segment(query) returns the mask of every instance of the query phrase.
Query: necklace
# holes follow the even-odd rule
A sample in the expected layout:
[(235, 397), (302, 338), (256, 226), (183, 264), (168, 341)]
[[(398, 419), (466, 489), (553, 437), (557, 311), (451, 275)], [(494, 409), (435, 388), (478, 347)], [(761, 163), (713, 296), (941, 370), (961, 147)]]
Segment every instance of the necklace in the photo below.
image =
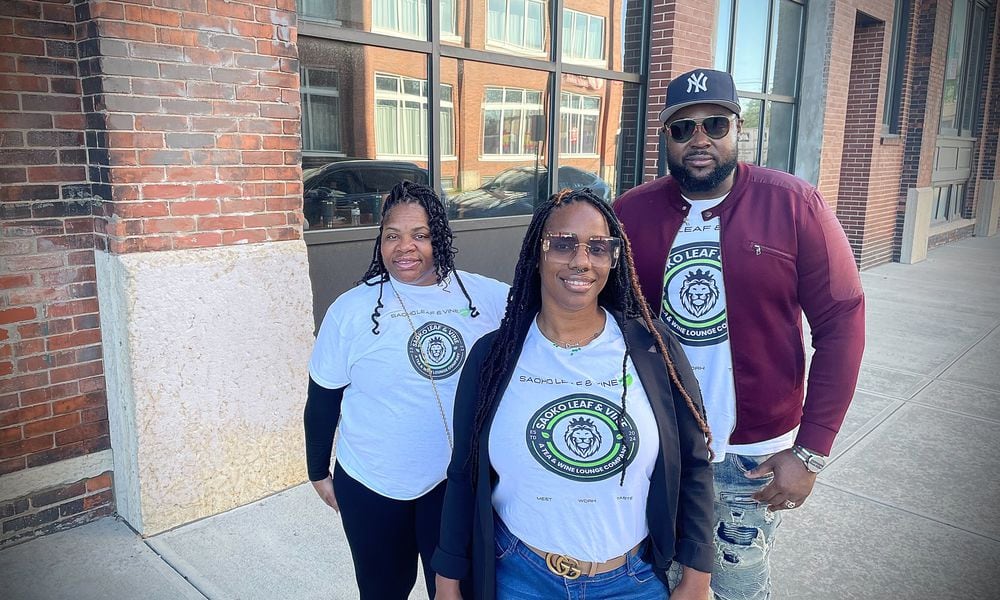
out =
[(573, 351), (574, 353), (580, 350), (581, 348), (597, 338), (604, 330), (603, 324), (597, 331), (590, 335), (575, 341), (563, 341), (558, 339), (553, 335), (547, 334), (538, 323), (536, 318), (536, 324), (539, 328), (539, 331), (556, 347)]
[[(452, 436), (445, 411), (436, 384), (430, 362), (425, 358), (422, 346), (417, 345), (418, 355), (421, 365), (424, 369), (427, 376), (430, 379), (441, 417), (450, 450), (454, 448)], [(390, 285), (396, 298), (403, 310), (410, 327), (415, 337), (417, 336), (417, 331), (411, 318), (408, 310), (401, 296), (395, 288), (390, 278)]]
[(578, 349), (597, 338), (603, 332), (603, 326), (601, 329), (586, 337), (574, 342), (562, 342), (564, 341), (550, 339), (550, 340), (554, 346), (566, 349)]

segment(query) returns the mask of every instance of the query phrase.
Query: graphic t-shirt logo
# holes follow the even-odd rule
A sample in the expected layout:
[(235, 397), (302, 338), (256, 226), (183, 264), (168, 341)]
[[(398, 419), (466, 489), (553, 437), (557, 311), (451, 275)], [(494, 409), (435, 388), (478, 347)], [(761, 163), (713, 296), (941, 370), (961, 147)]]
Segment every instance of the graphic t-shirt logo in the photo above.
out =
[(674, 248), (669, 256), (664, 277), (662, 319), (673, 331), (683, 344), (691, 346), (710, 346), (724, 341), (729, 337), (724, 302), (724, 289), (719, 244), (715, 242), (695, 242)]
[(539, 464), (553, 473), (574, 481), (599, 481), (613, 476), (624, 462), (630, 464), (638, 451), (639, 441), (634, 422), (628, 414), (622, 415), (622, 429), (618, 429), (619, 407), (596, 395), (579, 393), (561, 397), (546, 404), (533, 415), (527, 427), (526, 440), (531, 454)]
[(444, 379), (456, 373), (465, 361), (466, 347), (460, 333), (455, 329), (447, 325), (434, 321), (429, 321), (419, 328), (410, 336), (407, 346), (407, 350), (410, 362), (414, 369), (425, 378)]

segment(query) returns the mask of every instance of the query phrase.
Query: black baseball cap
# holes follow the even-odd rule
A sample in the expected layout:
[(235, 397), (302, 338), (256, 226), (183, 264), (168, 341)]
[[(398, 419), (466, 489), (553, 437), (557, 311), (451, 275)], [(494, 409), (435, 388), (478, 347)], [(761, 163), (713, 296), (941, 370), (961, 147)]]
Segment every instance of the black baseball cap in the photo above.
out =
[(676, 112), (685, 107), (698, 104), (715, 104), (723, 107), (739, 115), (741, 108), (733, 79), (730, 73), (708, 69), (698, 69), (682, 74), (675, 78), (668, 84), (666, 101), (665, 106), (659, 114), (660, 123), (665, 123)]

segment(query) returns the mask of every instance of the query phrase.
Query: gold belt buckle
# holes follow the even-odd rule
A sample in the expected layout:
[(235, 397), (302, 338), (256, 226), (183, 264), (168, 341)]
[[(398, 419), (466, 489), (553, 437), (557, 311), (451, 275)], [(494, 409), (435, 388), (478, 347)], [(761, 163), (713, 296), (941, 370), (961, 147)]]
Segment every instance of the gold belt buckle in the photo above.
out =
[(574, 558), (552, 553), (546, 553), (546, 564), (549, 570), (556, 575), (572, 580), (577, 578), (583, 573), (579, 566), (579, 562)]

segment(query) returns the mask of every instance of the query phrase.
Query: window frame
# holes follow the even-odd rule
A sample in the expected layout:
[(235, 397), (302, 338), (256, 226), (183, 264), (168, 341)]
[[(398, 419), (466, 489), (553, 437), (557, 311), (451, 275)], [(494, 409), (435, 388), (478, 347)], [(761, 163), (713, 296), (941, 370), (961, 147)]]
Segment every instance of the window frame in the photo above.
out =
[[(536, 157), (535, 151), (525, 153), (524, 140), (530, 125), (530, 117), (535, 114), (545, 114), (545, 91), (525, 88), (518, 88), (507, 86), (484, 86), (484, 95), (482, 103), (482, 143), (480, 149), (480, 159), (486, 161), (522, 161)], [(518, 118), (519, 124), (520, 153), (503, 153), (503, 127), (507, 111), (520, 111)], [(493, 153), (487, 152), (486, 145), (487, 133), (486, 116), (488, 111), (499, 111), (499, 152)], [(486, 96), (490, 90), (499, 90), (501, 94), (501, 101), (487, 101)], [(507, 101), (508, 92), (520, 92), (523, 100), (519, 103)], [(539, 102), (535, 104), (529, 104), (526, 99), (528, 93), (539, 93)]]
[[(562, 51), (563, 61), (575, 64), (585, 64), (603, 66), (606, 62), (606, 20), (603, 16), (595, 15), (574, 9), (563, 8), (563, 32), (567, 31), (565, 24), (568, 16), (573, 15), (574, 22), (581, 16), (587, 18), (586, 36), (584, 56), (576, 56), (572, 53), (567, 53), (567, 44), (571, 49), (576, 37), (572, 35), (568, 38), (564, 35), (562, 42)], [(598, 57), (590, 57), (587, 50), (591, 47), (589, 37), (591, 20), (597, 20), (601, 23), (600, 50)], [(570, 27), (571, 34), (575, 34), (575, 28)]]
[[(760, 126), (756, 141), (753, 164), (761, 164), (764, 144), (770, 137), (770, 131), (765, 128), (765, 115), (770, 115), (769, 105), (775, 103), (788, 104), (792, 106), (791, 130), (789, 131), (787, 164), (789, 173), (794, 173), (797, 148), (799, 109), (799, 99), (802, 83), (802, 69), (806, 28), (808, 17), (808, 5), (805, 0), (768, 0), (768, 15), (764, 47), (763, 62), (760, 66), (763, 92), (741, 90), (737, 81), (737, 94), (741, 100), (760, 100)], [(779, 94), (768, 91), (770, 83), (769, 78), (773, 68), (773, 56), (777, 40), (774, 36), (781, 1), (801, 6), (797, 45), (798, 55), (795, 60), (796, 72), (794, 88), (794, 95)], [(734, 66), (734, 49), (743, 0), (720, 0), (716, 24), (716, 52), (725, 51), (725, 60), (716, 55), (714, 63), (717, 69), (726, 71), (732, 74)], [(719, 31), (720, 26), (728, 26), (728, 32)], [(725, 33), (725, 40), (721, 39)]]
[[(342, 112), (340, 102), (340, 73), (333, 69), (300, 65), (300, 101), (302, 105), (302, 121), (306, 120), (306, 113), (309, 112), (309, 128), (303, 123), (301, 134), (303, 140), (302, 145), (302, 151), (305, 156), (344, 157), (342, 138), (343, 124), (341, 120)], [(332, 97), (337, 99), (336, 119), (337, 123), (336, 138), (336, 150), (318, 150), (313, 147), (312, 110), (313, 103), (308, 98), (314, 96)], [(333, 88), (323, 87), (319, 88), (313, 87), (309, 84), (311, 77), (310, 72), (321, 71), (333, 74), (336, 78), (337, 87)], [(309, 140), (308, 147), (306, 141), (307, 135)]]
[[(580, 108), (568, 106), (564, 107), (560, 98), (559, 127), (559, 152), (561, 156), (572, 158), (594, 158), (599, 156), (598, 149), (598, 143), (602, 102), (600, 95), (589, 95), (572, 92), (562, 91), (560, 95), (570, 101), (575, 98), (580, 100)], [(564, 116), (568, 126), (575, 116), (579, 122), (578, 146), (583, 138), (583, 124), (585, 116), (594, 116), (595, 133), (593, 137), (594, 146), (590, 152), (570, 151), (569, 127), (563, 127)], [(597, 108), (584, 108), (583, 104), (585, 99), (592, 99), (597, 101)], [(563, 145), (565, 135), (566, 149)]]
[(523, 55), (541, 57), (549, 56), (546, 50), (546, 22), (549, 17), (549, 13), (547, 9), (550, 5), (550, 0), (523, 0), (524, 6), (522, 40), (527, 39), (528, 25), (528, 8), (530, 4), (539, 5), (541, 19), (540, 44), (538, 48), (510, 41), (509, 36), (510, 28), (511, 0), (494, 0), (503, 2), (505, 7), (504, 16), (504, 39), (499, 40), (491, 37), (490, 16), (491, 12), (489, 7), (491, 0), (484, 0), (486, 5), (485, 42), (487, 49), (491, 49)]

